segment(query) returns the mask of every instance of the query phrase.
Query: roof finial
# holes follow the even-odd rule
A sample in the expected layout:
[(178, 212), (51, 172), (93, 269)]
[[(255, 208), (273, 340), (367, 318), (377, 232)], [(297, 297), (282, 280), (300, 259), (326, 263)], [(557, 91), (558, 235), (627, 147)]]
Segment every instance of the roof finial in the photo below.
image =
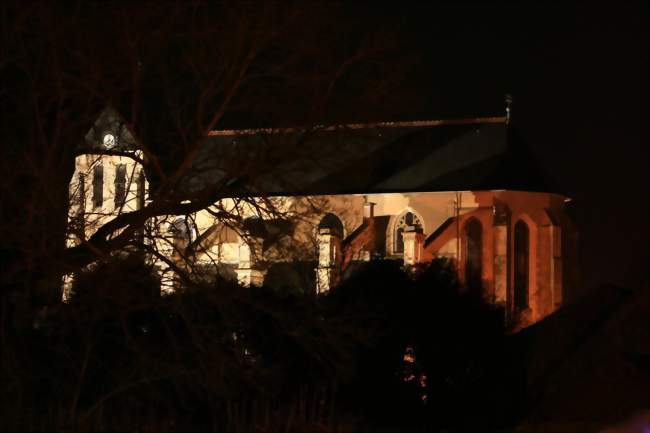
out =
[(513, 101), (512, 95), (510, 94), (506, 94), (505, 96), (506, 110), (506, 124), (510, 124), (511, 114), (511, 105)]

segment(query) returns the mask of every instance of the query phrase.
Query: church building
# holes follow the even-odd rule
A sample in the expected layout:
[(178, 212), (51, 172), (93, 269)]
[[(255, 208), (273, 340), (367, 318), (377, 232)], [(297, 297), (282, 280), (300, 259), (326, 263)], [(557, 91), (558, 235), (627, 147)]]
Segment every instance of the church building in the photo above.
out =
[[(524, 324), (534, 323), (559, 307), (576, 284), (576, 230), (564, 210), (570, 199), (547, 182), (507, 116), (345, 125), (302, 129), (211, 130), (181, 185), (188, 197), (208, 185), (237, 185), (241, 193), (223, 198), (194, 213), (153, 218), (140, 236), (148, 252), (148, 260), (160, 271), (162, 292), (174, 291), (181, 271), (198, 278), (207, 278), (218, 273), (246, 285), (279, 284), (318, 294), (325, 294), (364, 262), (372, 260), (399, 261), (405, 268), (443, 257), (452, 261), (464, 290), (474, 291), (488, 301), (505, 307), (507, 314)], [(85, 242), (100, 226), (121, 213), (135, 211), (149, 205), (156, 180), (143, 169), (144, 153), (119, 115), (110, 108), (103, 112), (85, 137), (84, 150), (77, 156), (70, 186), (69, 245)], [(296, 149), (280, 160), (273, 160), (273, 154), (292, 146)], [(63, 285), (65, 298), (71, 284)]]

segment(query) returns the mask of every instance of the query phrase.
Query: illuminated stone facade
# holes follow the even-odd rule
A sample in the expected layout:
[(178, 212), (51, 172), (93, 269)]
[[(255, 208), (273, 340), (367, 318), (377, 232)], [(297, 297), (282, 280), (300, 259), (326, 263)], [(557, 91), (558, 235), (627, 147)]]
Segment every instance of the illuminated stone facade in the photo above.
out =
[[(493, 189), (484, 190), (462, 189), (450, 191), (388, 192), (304, 195), (278, 195), (264, 198), (273, 204), (274, 213), (265, 213), (255, 202), (243, 204), (235, 198), (220, 200), (214, 207), (237, 215), (246, 223), (236, 228), (220, 220), (210, 208), (185, 216), (160, 217), (150, 224), (155, 230), (151, 247), (160, 253), (162, 257), (150, 256), (149, 260), (160, 269), (163, 292), (174, 291), (176, 276), (168, 263), (192, 262), (188, 271), (210, 269), (236, 279), (243, 285), (262, 285), (266, 278), (289, 278), (288, 269), (295, 263), (303, 263), (302, 290), (325, 294), (352, 270), (355, 264), (371, 260), (398, 260), (407, 267), (444, 257), (452, 260), (465, 290), (473, 291), (491, 302), (505, 307), (508, 315), (525, 325), (536, 321), (552, 312), (562, 303), (575, 281), (575, 230), (565, 214), (566, 197), (561, 194)], [(135, 150), (133, 156), (92, 153), (77, 157), (70, 193), (71, 203), (70, 219), (83, 221), (83, 229), (70, 234), (69, 243), (83, 242), (102, 224), (119, 213), (133, 211), (146, 205), (147, 182), (138, 160), (143, 156)]]

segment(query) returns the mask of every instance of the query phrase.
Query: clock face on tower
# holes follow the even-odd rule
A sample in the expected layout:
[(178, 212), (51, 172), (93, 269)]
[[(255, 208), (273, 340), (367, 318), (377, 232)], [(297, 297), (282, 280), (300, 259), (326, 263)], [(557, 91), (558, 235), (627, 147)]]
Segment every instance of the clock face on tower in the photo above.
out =
[(109, 134), (105, 134), (103, 138), (103, 143), (106, 148), (110, 148), (114, 146), (116, 144), (115, 142), (115, 138), (112, 134), (108, 133)]

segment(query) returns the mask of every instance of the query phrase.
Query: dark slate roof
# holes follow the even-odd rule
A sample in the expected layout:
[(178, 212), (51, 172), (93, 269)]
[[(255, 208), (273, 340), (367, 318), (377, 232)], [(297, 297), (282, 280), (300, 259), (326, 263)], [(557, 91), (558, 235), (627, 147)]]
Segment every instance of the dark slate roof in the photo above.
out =
[[(80, 151), (87, 152), (99, 152), (113, 151), (120, 152), (137, 150), (137, 143), (127, 124), (121, 115), (113, 108), (109, 106), (101, 113), (84, 138), (84, 142), (80, 147)], [(110, 133), (115, 137), (115, 144), (111, 149), (107, 149), (103, 144), (104, 135)]]
[(536, 161), (513, 126), (508, 125), (504, 117), (349, 125), (302, 131), (296, 129), (266, 130), (215, 131), (210, 134), (194, 166), (194, 175), (184, 186), (192, 189), (235, 176), (248, 193), (279, 195), (363, 193), (504, 189), (546, 192), (561, 192), (547, 181)]
[[(196, 191), (208, 185), (236, 182), (243, 194), (264, 195), (330, 194), (503, 189), (548, 192), (561, 192), (556, 186), (549, 183), (513, 125), (508, 125), (505, 117), (485, 117), (483, 118), (353, 124), (305, 129), (293, 128), (213, 131), (206, 137), (189, 175), (182, 182), (180, 190)], [(116, 110), (108, 106), (85, 136), (85, 151), (107, 152), (102, 142), (104, 134), (111, 133), (116, 137), (116, 144), (110, 151), (130, 151), (137, 148), (137, 144), (126, 123)]]
[(478, 160), (457, 169), (431, 179), (427, 182), (423, 183), (419, 189), (426, 190), (457, 190), (466, 185), (465, 189), (476, 190), (489, 190), (502, 189), (541, 192), (562, 192), (543, 172), (537, 161), (515, 127), (509, 126), (504, 130), (506, 143), (500, 152), (496, 152), (483, 159)]
[[(403, 128), (399, 137), (383, 146), (362, 160), (353, 161), (347, 166), (325, 179), (319, 186), (326, 189), (328, 185), (339, 185), (342, 192), (362, 192), (438, 191), (443, 190), (474, 189), (477, 182), (464, 176), (452, 176), (458, 172), (504, 153), (507, 147), (506, 124), (457, 124), (443, 125), (421, 128)], [(439, 179), (452, 177), (443, 184)], [(483, 172), (478, 177), (483, 177)]]

